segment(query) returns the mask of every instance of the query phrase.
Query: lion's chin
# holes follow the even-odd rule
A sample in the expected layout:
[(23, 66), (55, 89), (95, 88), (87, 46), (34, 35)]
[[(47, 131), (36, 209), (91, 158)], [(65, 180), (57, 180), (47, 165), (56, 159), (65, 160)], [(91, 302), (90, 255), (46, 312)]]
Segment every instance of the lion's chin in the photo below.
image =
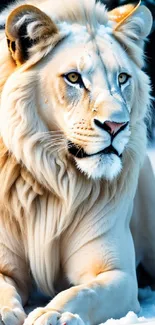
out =
[(111, 181), (119, 175), (121, 171), (122, 167), (122, 162), (120, 157), (119, 157), (115, 154), (103, 154), (101, 155), (97, 155), (90, 157), (83, 158), (81, 159), (74, 157), (76, 164), (77, 168), (89, 178), (96, 179), (105, 179)]

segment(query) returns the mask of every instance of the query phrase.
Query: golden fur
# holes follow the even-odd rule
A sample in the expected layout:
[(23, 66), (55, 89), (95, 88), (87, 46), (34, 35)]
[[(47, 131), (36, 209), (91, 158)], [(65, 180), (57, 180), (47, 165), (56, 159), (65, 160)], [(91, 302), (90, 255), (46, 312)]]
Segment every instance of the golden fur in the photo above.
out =
[[(1, 50), (0, 57), (0, 92), (1, 96), (0, 125), (1, 138), (0, 145), (0, 272), (7, 277), (13, 279), (17, 291), (25, 304), (28, 298), (31, 281), (30, 273), (41, 290), (52, 296), (55, 292), (55, 282), (58, 281), (61, 270), (70, 283), (78, 286), (90, 282), (99, 275), (104, 274), (106, 283), (110, 283), (111, 276), (106, 273), (114, 269), (124, 271), (128, 269), (135, 287), (126, 300), (126, 304), (119, 313), (117, 309), (112, 313), (105, 311), (105, 315), (95, 316), (92, 324), (103, 321), (110, 317), (119, 317), (130, 309), (138, 310), (134, 254), (129, 225), (140, 169), (144, 160), (146, 149), (146, 130), (144, 119), (148, 113), (150, 102), (150, 91), (149, 78), (141, 69), (143, 62), (143, 42), (149, 31), (150, 25), (144, 33), (144, 23), (139, 15), (141, 9), (137, 9), (131, 18), (128, 9), (122, 22), (116, 30), (116, 21), (109, 17), (103, 6), (86, 1), (82, 3), (74, 0), (70, 9), (70, 2), (60, 0), (56, 3), (48, 1), (40, 1), (38, 6), (44, 13), (32, 7), (23, 6), (13, 10), (6, 23), (6, 34), (8, 39), (9, 50), (2, 30), (0, 37)], [(116, 144), (123, 153), (122, 161), (117, 156), (101, 162), (92, 159), (90, 163), (72, 156), (68, 151), (68, 140), (83, 148), (87, 154), (93, 154), (101, 150), (100, 146), (107, 140), (90, 124), (93, 117), (108, 119), (115, 114), (117, 123), (129, 121), (131, 127), (125, 131)], [(133, 75), (134, 87), (129, 84), (128, 95), (124, 92), (129, 112), (123, 105), (121, 116), (118, 98), (110, 96), (108, 91), (102, 94), (106, 82), (101, 74), (101, 64), (97, 58), (99, 43), (102, 60), (112, 74), (119, 57)], [(87, 79), (86, 90), (79, 96), (79, 90), (68, 91), (68, 86), (61, 77), (67, 71), (72, 70), (75, 65), (77, 59), (79, 70), (86, 75), (92, 63), (97, 61), (91, 88)], [(26, 55), (22, 48), (19, 30), (24, 20), (28, 25), (27, 34), (32, 43)], [(51, 308), (61, 311), (61, 303), (57, 297)], [(71, 305), (67, 310), (79, 314), (85, 322), (85, 317)], [(72, 30), (74, 35), (71, 41), (76, 45), (71, 47), (67, 40)], [(80, 57), (84, 44), (91, 60), (86, 56)], [(119, 247), (127, 241), (127, 252), (123, 253)], [(3, 14), (4, 19), (16, 5), (6, 10)], [(34, 319), (32, 314), (25, 324), (32, 324)], [(151, 17), (147, 10), (143, 6), (144, 16)], [(21, 315), (17, 325), (22, 324), (25, 316)], [(1, 312), (3, 322), (7, 325), (5, 313)], [(108, 235), (115, 239), (115, 245), (108, 239)], [(92, 101), (88, 95), (88, 89), (92, 91)], [(104, 238), (102, 245), (98, 244), (100, 238)], [(32, 5), (39, 2), (29, 1), (27, 3)], [(77, 265), (75, 260), (81, 261), (81, 265)], [(103, 28), (105, 37), (101, 39), (102, 33)], [(99, 256), (103, 248), (103, 258)], [(127, 230), (127, 239), (123, 237)], [(124, 241), (119, 244), (119, 238)], [(68, 296), (66, 303), (71, 300)], [(26, 15), (30, 15), (30, 22)], [(16, 324), (12, 319), (12, 325)]]

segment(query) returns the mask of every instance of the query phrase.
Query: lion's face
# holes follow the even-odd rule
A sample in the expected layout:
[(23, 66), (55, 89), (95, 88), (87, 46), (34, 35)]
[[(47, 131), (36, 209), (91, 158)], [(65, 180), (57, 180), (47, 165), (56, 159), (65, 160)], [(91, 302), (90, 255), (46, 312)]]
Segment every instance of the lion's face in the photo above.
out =
[[(35, 125), (30, 128), (32, 133), (40, 132), (40, 128), (50, 133), (55, 132), (63, 134), (63, 146), (61, 140), (59, 145), (59, 135), (54, 141), (58, 146), (58, 150), (64, 152), (68, 159), (73, 162), (80, 171), (93, 179), (100, 178), (113, 179), (120, 173), (123, 166), (123, 158), (129, 147), (134, 146), (135, 130), (139, 121), (143, 121), (149, 100), (149, 92), (148, 79), (141, 69), (143, 50), (143, 40), (149, 32), (151, 27), (151, 16), (148, 10), (144, 7), (135, 10), (131, 5), (133, 18), (128, 20), (130, 13), (124, 8), (111, 14), (109, 22), (105, 10), (101, 15), (96, 11), (96, 23), (70, 22), (61, 22), (57, 25), (48, 17), (34, 6), (21, 6), (11, 14), (6, 25), (6, 32), (10, 50), (15, 61), (22, 66), (18, 73), (18, 87), (25, 87), (25, 93), (32, 83), (34, 89), (29, 90), (32, 95), (37, 91), (34, 104), (29, 102), (29, 106), (35, 107), (34, 119), (41, 119), (41, 123), (30, 120), (24, 126), (26, 135), (26, 127), (30, 127), (30, 123)], [(23, 89), (17, 92), (17, 102), (23, 94)], [(150, 22), (146, 29), (145, 22), (149, 18)], [(11, 84), (16, 84), (16, 74)], [(28, 109), (21, 114), (27, 114), (28, 121)], [(31, 116), (34, 108), (29, 109)], [(31, 75), (30, 70), (33, 75), (33, 84)], [(24, 44), (26, 36), (28, 41)], [(92, 12), (89, 19), (93, 18)], [(44, 127), (40, 126), (43, 121)]]
[[(103, 177), (108, 179), (112, 179), (120, 173), (122, 166), (122, 156), (130, 138), (131, 130), (131, 118), (134, 95), (134, 88), (137, 81), (135, 74), (136, 68), (134, 69), (130, 59), (118, 43), (110, 36), (103, 25), (103, 30), (99, 31), (94, 42), (90, 40), (85, 28), (81, 28), (79, 35), (72, 33), (64, 43), (63, 54), (61, 48), (57, 50), (56, 54), (45, 66), (41, 71), (41, 101), (40, 112), (43, 119), (51, 131), (55, 128), (55, 124), (64, 132), (69, 156), (74, 159), (77, 168), (90, 177), (95, 178)], [(53, 126), (53, 117), (55, 122)]]

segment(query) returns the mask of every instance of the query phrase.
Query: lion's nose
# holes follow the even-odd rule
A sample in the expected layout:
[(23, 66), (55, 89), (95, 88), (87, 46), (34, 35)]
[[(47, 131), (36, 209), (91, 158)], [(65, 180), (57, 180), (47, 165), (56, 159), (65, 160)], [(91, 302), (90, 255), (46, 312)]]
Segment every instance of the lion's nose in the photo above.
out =
[(128, 122), (124, 122), (120, 123), (111, 121), (106, 121), (103, 123), (98, 120), (99, 119), (94, 119), (94, 121), (95, 125), (101, 128), (106, 131), (111, 135), (116, 135), (116, 133), (117, 133), (124, 129), (128, 124)]
[(125, 123), (118, 123), (109, 121), (105, 121), (104, 124), (106, 127), (107, 128), (107, 132), (111, 134), (112, 135), (114, 135), (118, 132), (122, 130), (122, 126), (124, 129), (124, 126), (127, 126), (125, 125), (129, 123), (127, 123), (123, 122)]

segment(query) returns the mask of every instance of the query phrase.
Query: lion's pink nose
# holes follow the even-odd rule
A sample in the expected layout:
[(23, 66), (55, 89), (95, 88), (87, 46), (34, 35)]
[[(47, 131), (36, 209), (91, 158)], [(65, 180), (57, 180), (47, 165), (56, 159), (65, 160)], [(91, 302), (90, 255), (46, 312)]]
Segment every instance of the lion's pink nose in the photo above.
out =
[(117, 134), (116, 133), (120, 132), (122, 130), (127, 126), (129, 122), (123, 122), (121, 123), (110, 121), (101, 122), (99, 119), (94, 119), (94, 122), (96, 126), (106, 131), (111, 135), (113, 136)]
[(120, 131), (121, 128), (125, 125), (127, 124), (125, 123), (118, 123), (109, 121), (105, 121), (104, 124), (104, 125), (106, 128), (108, 133), (112, 134), (110, 135), (114, 135), (119, 131)]

